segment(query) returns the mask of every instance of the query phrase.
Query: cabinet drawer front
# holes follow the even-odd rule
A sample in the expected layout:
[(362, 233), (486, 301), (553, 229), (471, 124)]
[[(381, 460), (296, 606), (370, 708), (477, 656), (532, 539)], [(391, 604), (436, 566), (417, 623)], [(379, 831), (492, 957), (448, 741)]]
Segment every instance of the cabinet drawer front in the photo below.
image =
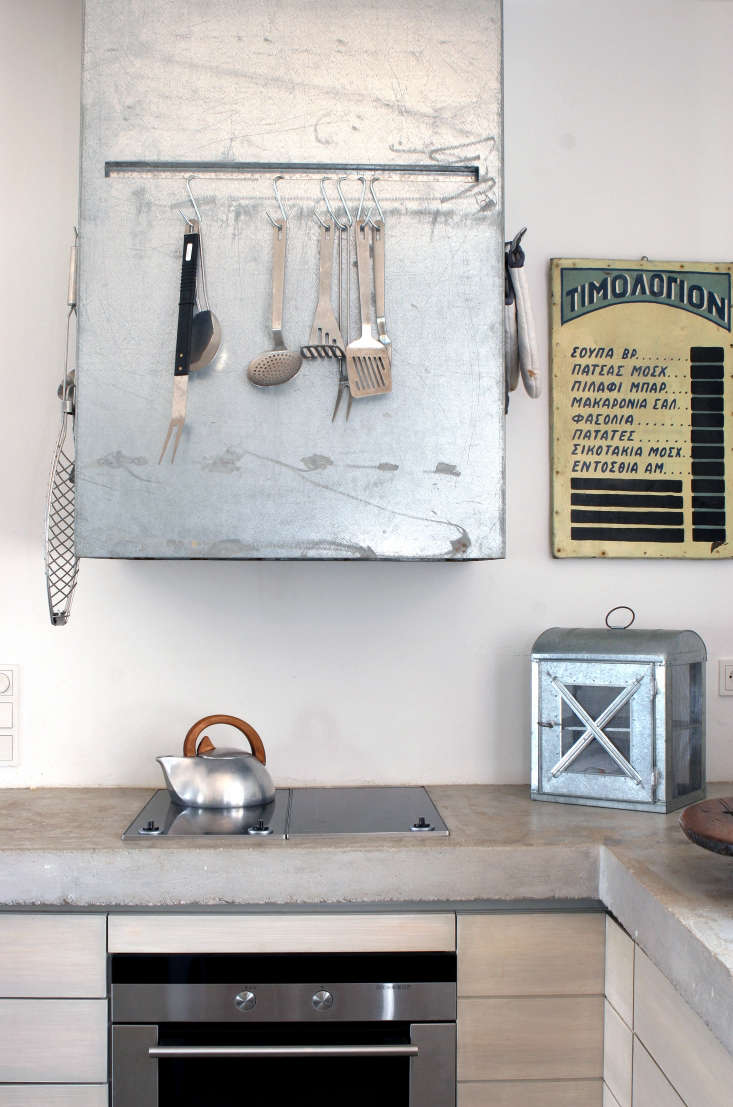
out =
[(602, 1107), (602, 1082), (598, 1080), (579, 1080), (575, 1081), (514, 1081), (467, 1083), (458, 1085), (457, 1107)]
[(458, 919), (458, 994), (463, 996), (542, 995), (602, 995), (604, 990), (604, 914), (537, 914), (460, 915)]
[(604, 1005), (604, 1080), (620, 1107), (631, 1107), (632, 1077), (632, 1033), (607, 1000)]
[(685, 1107), (683, 1102), (639, 1040), (635, 1036), (633, 1051), (633, 1107)]
[(107, 1000), (0, 1000), (0, 1083), (104, 1083), (107, 1078)]
[(677, 992), (673, 986), (638, 947), (635, 956), (635, 992), (634, 1029), (641, 1041), (688, 1107), (730, 1107), (733, 1084), (733, 1058)]
[(607, 998), (627, 1026), (633, 1029), (633, 989), (634, 967), (634, 942), (624, 930), (609, 917), (606, 917), (605, 952), (605, 993)]
[(519, 997), (515, 998), (471, 998), (458, 1000), (458, 1076), (461, 1081), (511, 1080), (601, 1079), (603, 1067), (603, 999), (599, 997)]
[(0, 1085), (0, 1107), (75, 1107), (108, 1107), (108, 1090), (105, 1084), (89, 1085), (27, 1085)]
[(65, 998), (106, 996), (106, 919), (104, 915), (0, 914), (0, 998)]
[(451, 914), (374, 914), (365, 915), (306, 914), (232, 916), (160, 915), (111, 915), (109, 919), (109, 952), (155, 953), (242, 952), (262, 953), (279, 952), (396, 952), (453, 951), (455, 947), (455, 916)]

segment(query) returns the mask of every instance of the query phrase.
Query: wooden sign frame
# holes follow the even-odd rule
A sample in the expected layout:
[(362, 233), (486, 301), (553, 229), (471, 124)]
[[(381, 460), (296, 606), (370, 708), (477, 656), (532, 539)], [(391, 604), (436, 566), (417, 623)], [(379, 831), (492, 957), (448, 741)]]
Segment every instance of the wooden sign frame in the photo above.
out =
[(733, 437), (730, 426), (733, 391), (733, 343), (731, 339), (731, 286), (733, 264), (576, 259), (551, 260), (553, 554), (557, 557), (617, 557), (724, 558), (733, 556), (728, 506), (733, 488)]

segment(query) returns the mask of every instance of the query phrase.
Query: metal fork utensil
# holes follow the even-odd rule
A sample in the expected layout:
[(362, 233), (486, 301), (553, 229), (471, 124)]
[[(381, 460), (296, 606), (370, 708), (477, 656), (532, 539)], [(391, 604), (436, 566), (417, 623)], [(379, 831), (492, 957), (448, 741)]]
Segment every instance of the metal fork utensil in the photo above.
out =
[(192, 326), (196, 297), (196, 278), (199, 249), (199, 222), (193, 219), (190, 224), (192, 230), (184, 235), (182, 260), (178, 321), (174, 367), (174, 378), (171, 417), (159, 459), (160, 465), (171, 440), (173, 444), (171, 456), (171, 465), (174, 461), (185, 421), (187, 401), (188, 381), (190, 369)]
[(331, 223), (321, 223), (320, 235), (319, 286), (319, 296), (308, 344), (328, 347), (334, 345), (343, 348), (344, 344), (339, 325), (334, 314), (331, 297), (333, 254), (334, 239), (333, 234), (335, 226)]
[[(340, 224), (334, 217), (334, 222), (338, 227), (339, 231), (338, 248), (338, 287), (339, 291), (338, 314), (339, 326), (345, 318), (347, 345), (350, 339), (350, 232), (348, 223)], [(341, 403), (342, 396), (346, 394), (345, 420), (349, 421), (353, 399), (349, 385), (348, 377), (345, 366), (345, 351), (339, 359), (339, 373), (336, 398), (330, 422), (334, 423)], [(344, 289), (344, 236), (347, 244), (347, 259), (346, 289)], [(344, 293), (346, 293), (346, 310), (344, 314)]]
[(369, 243), (367, 234), (371, 235), (371, 225), (365, 221), (357, 221), (355, 228), (360, 309), (362, 333), (360, 338), (350, 343), (346, 349), (346, 364), (350, 390), (354, 399), (390, 392), (392, 387), (390, 360), (386, 348), (372, 333), (371, 316), (371, 293)]

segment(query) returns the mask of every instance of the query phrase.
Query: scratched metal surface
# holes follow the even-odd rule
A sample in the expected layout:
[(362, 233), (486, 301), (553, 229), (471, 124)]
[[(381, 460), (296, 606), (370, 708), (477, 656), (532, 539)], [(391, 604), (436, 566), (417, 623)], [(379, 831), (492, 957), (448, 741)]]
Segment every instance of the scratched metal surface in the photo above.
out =
[[(206, 5), (133, 0), (121, 5), (85, 0), (77, 444), (77, 548), (80, 556), (175, 558), (337, 558), (464, 559), (502, 557), (504, 552), (503, 271), (500, 0), (373, 0), (369, 4), (342, 0), (210, 0)], [(256, 389), (245, 378), (246, 364), (269, 346), (271, 230), (264, 209), (276, 212), (269, 176), (206, 176), (192, 183), (199, 201), (211, 304), (221, 321), (224, 342), (212, 366), (191, 376), (185, 429), (174, 465), (157, 462), (170, 414), (183, 222), (176, 210), (187, 198), (182, 174), (104, 175), (105, 161), (193, 160), (419, 164), (454, 160), (479, 165), (481, 182), (462, 196), (466, 179), (383, 175), (377, 187), (386, 213), (387, 325), (394, 344), (392, 394), (355, 401), (347, 424), (343, 408), (331, 423), (338, 370), (333, 362), (306, 363), (294, 380), (279, 388)], [(317, 296), (318, 228), (311, 216), (321, 175), (299, 173), (281, 182), (290, 209), (284, 331), (290, 347), (307, 341)], [(352, 277), (352, 336), (358, 324), (356, 271)], [(358, 200), (358, 183), (347, 183), (349, 199)]]

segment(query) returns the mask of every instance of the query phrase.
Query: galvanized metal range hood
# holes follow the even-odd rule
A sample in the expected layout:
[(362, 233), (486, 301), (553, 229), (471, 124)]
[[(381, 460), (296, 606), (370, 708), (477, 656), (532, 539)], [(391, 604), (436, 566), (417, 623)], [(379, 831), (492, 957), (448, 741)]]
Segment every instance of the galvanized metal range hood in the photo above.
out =
[[(209, 0), (204, 17), (190, 21), (164, 0), (133, 0), (112, 10), (106, 0), (85, 0), (77, 418), (77, 553), (85, 557), (162, 558), (474, 559), (504, 556), (503, 258), (500, 0), (459, 0), (447, 5), (428, 0), (377, 0), (367, 9), (352, 0), (331, 0), (316, 7), (299, 1)], [(275, 175), (289, 216), (283, 335), (289, 348), (308, 342), (318, 291), (319, 226), (312, 214), (325, 175), (335, 201), (335, 179), (349, 171), (342, 188), (353, 213), (361, 194), (356, 172), (377, 184), (385, 220), (386, 308), (393, 348), (391, 393), (355, 400), (347, 423), (343, 407), (332, 422), (339, 372), (335, 360), (306, 362), (294, 378), (278, 388), (255, 388), (245, 377), (251, 357), (271, 347), (272, 230), (266, 211), (279, 218), (272, 185)], [(170, 415), (183, 231), (179, 208), (190, 214), (185, 182), (191, 174), (201, 217), (209, 299), (222, 325), (222, 345), (212, 364), (190, 376), (184, 429), (174, 464), (157, 462)], [(357, 338), (360, 314), (353, 245), (341, 278), (350, 272), (350, 337)]]

